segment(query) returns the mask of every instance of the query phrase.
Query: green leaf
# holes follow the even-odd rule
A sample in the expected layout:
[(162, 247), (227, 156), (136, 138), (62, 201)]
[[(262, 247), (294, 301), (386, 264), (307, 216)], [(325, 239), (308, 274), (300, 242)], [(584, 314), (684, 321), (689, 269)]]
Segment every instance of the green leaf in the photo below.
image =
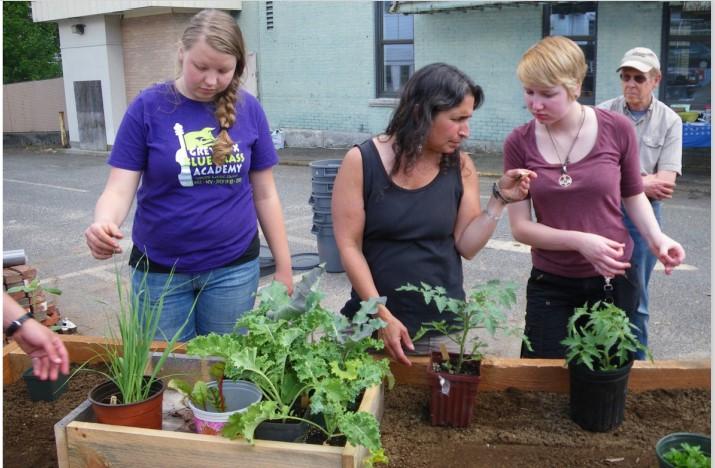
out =
[(255, 430), (258, 425), (267, 420), (278, 419), (283, 415), (278, 411), (276, 402), (272, 401), (262, 401), (248, 407), (244, 412), (232, 414), (227, 422), (222, 429), (221, 434), (225, 437), (233, 439), (243, 436), (249, 443), (253, 444)]
[(177, 378), (173, 378), (167, 384), (168, 388), (173, 389), (177, 391), (186, 397), (190, 396), (191, 392), (191, 388), (189, 384), (185, 381)]
[[(207, 383), (203, 381), (196, 381), (190, 395), (193, 403), (202, 408), (206, 409), (209, 398), (209, 389)], [(218, 405), (213, 405), (216, 407)]]
[(343, 434), (355, 445), (362, 445), (372, 451), (381, 449), (381, 442), (379, 430), (379, 424), (373, 415), (360, 411), (361, 412), (349, 413), (339, 419), (338, 427)]
[[(454, 342), (459, 348), (459, 362), (463, 362), (467, 354), (480, 358), (483, 354), (482, 350), (486, 347), (486, 343), (478, 338), (473, 338), (471, 331), (483, 327), (491, 336), (496, 337), (498, 332), (517, 337), (525, 341), (526, 345), (530, 348), (530, 344), (521, 330), (509, 326), (506, 311), (515, 305), (516, 301), (515, 286), (511, 283), (502, 283), (496, 280), (491, 280), (485, 284), (474, 287), (466, 296), (466, 300), (448, 297), (446, 289), (441, 286), (432, 286), (422, 282), (419, 288), (409, 284), (396, 289), (400, 291), (413, 291), (421, 293), (426, 304), (434, 303), (439, 313), (452, 315), (449, 319), (423, 323), (413, 338), (414, 342), (420, 339), (430, 332), (436, 332), (445, 336)], [(457, 373), (461, 372), (460, 368)]]

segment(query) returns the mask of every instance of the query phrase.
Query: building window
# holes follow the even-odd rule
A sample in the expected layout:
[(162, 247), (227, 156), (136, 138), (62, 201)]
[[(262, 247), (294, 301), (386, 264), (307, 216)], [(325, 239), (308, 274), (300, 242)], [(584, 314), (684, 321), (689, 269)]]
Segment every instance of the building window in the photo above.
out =
[(710, 2), (700, 1), (691, 2), (671, 2), (665, 9), (665, 30), (667, 34), (661, 66), (663, 75), (661, 85), (660, 96), (665, 96), (664, 101), (670, 105), (678, 105), (690, 110), (704, 110), (711, 102), (710, 86), (711, 72), (711, 11)]
[(577, 2), (573, 3), (557, 3), (545, 5), (543, 15), (543, 36), (564, 36), (569, 38), (579, 45), (584, 53), (588, 69), (583, 83), (579, 102), (591, 105), (595, 104), (596, 47), (597, 31), (596, 25), (597, 11), (596, 2)]
[(413, 16), (401, 14), (393, 14), (388, 11), (392, 2), (376, 2), (376, 67), (377, 97), (396, 97), (399, 91), (414, 71), (414, 39)]

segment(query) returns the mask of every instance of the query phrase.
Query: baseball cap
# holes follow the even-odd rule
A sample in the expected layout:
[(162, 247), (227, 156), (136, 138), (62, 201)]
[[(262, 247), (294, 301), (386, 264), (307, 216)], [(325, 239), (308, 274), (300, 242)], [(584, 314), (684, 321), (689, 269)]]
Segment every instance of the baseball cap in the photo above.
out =
[(634, 68), (644, 73), (648, 72), (652, 69), (660, 70), (660, 63), (656, 54), (650, 49), (643, 47), (637, 47), (626, 51), (617, 70), (625, 67)]

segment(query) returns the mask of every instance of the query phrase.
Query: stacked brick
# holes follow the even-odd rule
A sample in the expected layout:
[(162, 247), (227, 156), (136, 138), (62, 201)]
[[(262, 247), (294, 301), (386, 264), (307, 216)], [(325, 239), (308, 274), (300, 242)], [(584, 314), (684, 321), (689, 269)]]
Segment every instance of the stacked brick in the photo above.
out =
[(60, 313), (55, 303), (48, 299), (47, 294), (39, 284), (37, 277), (37, 270), (29, 265), (18, 265), (3, 269), (3, 287), (6, 292), (16, 287), (25, 287), (24, 291), (7, 292), (8, 294), (24, 308), (28, 312), (32, 313), (35, 319), (47, 326), (55, 325), (60, 319)]

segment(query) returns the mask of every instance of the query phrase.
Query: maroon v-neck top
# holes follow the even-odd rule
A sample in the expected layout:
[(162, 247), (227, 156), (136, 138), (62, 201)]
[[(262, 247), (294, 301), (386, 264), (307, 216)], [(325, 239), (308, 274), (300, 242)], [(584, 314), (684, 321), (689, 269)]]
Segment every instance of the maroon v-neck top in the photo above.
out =
[[(560, 187), (558, 180), (561, 173), (561, 165), (547, 162), (537, 149), (534, 120), (513, 130), (506, 140), (504, 146), (504, 169), (525, 168), (535, 171), (539, 177), (531, 182), (530, 195), (537, 222), (558, 229), (595, 233), (626, 245), (623, 261), (631, 260), (633, 243), (622, 221), (621, 200), (643, 192), (637, 140), (634, 128), (625, 116), (600, 109), (594, 109), (598, 120), (598, 133), (594, 146), (587, 156), (577, 162), (568, 164), (568, 173), (574, 181), (569, 187)], [(532, 246), (532, 266), (549, 273), (569, 277), (588, 277), (599, 276), (592, 264), (576, 251), (559, 251), (539, 249)]]

